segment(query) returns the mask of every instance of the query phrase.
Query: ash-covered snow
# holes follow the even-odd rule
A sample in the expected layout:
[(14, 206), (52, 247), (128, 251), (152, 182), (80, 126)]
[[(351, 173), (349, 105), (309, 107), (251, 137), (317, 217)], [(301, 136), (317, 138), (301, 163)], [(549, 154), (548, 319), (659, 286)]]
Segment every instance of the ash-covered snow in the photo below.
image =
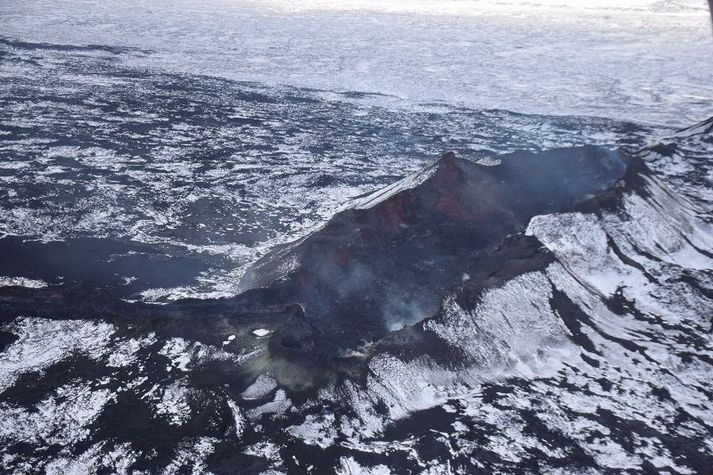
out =
[[(211, 343), (186, 338), (101, 321), (17, 318), (1, 327), (6, 342), (0, 354), (2, 465), (22, 474), (40, 466), (49, 472), (109, 470), (118, 472), (140, 462), (169, 473), (182, 469), (201, 474), (212, 470), (228, 454), (249, 473), (290, 472), (391, 473), (406, 469), (423, 473), (540, 470), (556, 472), (661, 471), (698, 474), (713, 458), (710, 378), (713, 373), (712, 298), (710, 207), (701, 206), (690, 186), (685, 193), (677, 188), (677, 173), (692, 173), (677, 166), (668, 171), (658, 158), (659, 175), (642, 175), (637, 189), (615, 184), (616, 205), (534, 217), (526, 229), (552, 257), (541, 266), (484, 289), (473, 305), (464, 303), (457, 290), (445, 298), (438, 315), (397, 331), (407, 340), (416, 330), (444, 342), (456, 358), (448, 360), (427, 351), (413, 355), (376, 351), (378, 342), (368, 342), (345, 355), (366, 363), (365, 379), (331, 382), (308, 397), (292, 395), (271, 376), (268, 346), (274, 330), (264, 323), (248, 320), (242, 328), (225, 321), (224, 334)], [(703, 140), (684, 137), (676, 142), (684, 159), (692, 146), (697, 160)], [(150, 421), (159, 437), (147, 442), (139, 425)], [(453, 283), (466, 289), (473, 278), (470, 271)], [(656, 152), (654, 147), (638, 153), (645, 158)], [(17, 450), (25, 443), (38, 452)]]
[[(125, 304), (141, 306), (145, 319), (38, 318), (30, 312), (11, 315), (12, 301), (2, 300), (0, 319), (0, 471), (11, 473), (178, 473), (519, 473), (705, 473), (713, 463), (713, 336), (713, 148), (711, 120), (679, 132), (673, 130), (709, 113), (713, 94), (710, 25), (701, 1), (595, 2), (605, 7), (568, 1), (502, 2), (221, 1), (160, 3), (137, 0), (91, 3), (11, 0), (0, 5), (0, 289), (4, 295), (52, 295), (77, 284), (78, 294), (112, 292)], [(284, 310), (252, 308), (238, 319), (221, 299), (245, 290), (238, 284), (247, 266), (273, 246), (304, 236), (347, 207), (368, 207), (429, 177), (423, 167), (447, 149), (483, 166), (498, 167), (501, 153), (587, 144), (624, 146), (656, 172), (643, 177), (639, 188), (619, 189), (615, 205), (534, 217), (525, 231), (552, 260), (483, 289), (471, 303), (458, 292), (475, 279), (467, 272), (444, 298), (438, 314), (392, 330), (398, 342), (420, 337), (449, 349), (436, 355), (428, 345), (402, 352), (377, 340), (342, 352), (350, 364), (339, 379), (304, 394), (279, 385), (268, 345), (283, 334), (271, 318)], [(204, 319), (153, 320), (151, 314), (184, 306), (218, 316), (203, 333)], [(310, 377), (295, 371), (295, 382)]]
[[(371, 94), (352, 99), (348, 92), (328, 100), (317, 91), (286, 86), (273, 86), (127, 66), (122, 60), (142, 53), (132, 49), (106, 49), (102, 46), (70, 47), (61, 42), (47, 43), (0, 40), (3, 106), (0, 110), (0, 155), (0, 236), (17, 236), (57, 244), (69, 239), (96, 238), (131, 242), (96, 258), (126, 263), (112, 279), (126, 285), (127, 299), (164, 302), (184, 298), (214, 298), (233, 295), (243, 290), (238, 284), (246, 267), (270, 247), (306, 234), (357, 197), (417, 171), (447, 148), (475, 160), (502, 152), (586, 144), (643, 144), (651, 132), (673, 133), (672, 129), (597, 118), (524, 115), (498, 110), (476, 110), (442, 104), (437, 108), (387, 108), (370, 102)], [(29, 277), (19, 262), (10, 278)], [(57, 281), (57, 270), (31, 280)], [(163, 273), (146, 275), (147, 267)]]

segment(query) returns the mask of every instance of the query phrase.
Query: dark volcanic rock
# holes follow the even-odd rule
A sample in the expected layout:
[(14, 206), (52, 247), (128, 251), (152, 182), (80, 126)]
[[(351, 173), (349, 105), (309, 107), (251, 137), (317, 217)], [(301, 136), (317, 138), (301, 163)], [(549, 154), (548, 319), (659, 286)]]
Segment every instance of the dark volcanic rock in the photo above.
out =
[(520, 235), (533, 216), (603, 205), (597, 201), (620, 192), (615, 185), (648, 170), (641, 161), (601, 147), (559, 148), (542, 153), (519, 152), (478, 163), (447, 154), (424, 170), (375, 193), (357, 198), (349, 209), (339, 213), (317, 231), (297, 241), (276, 248), (253, 266), (242, 283), (253, 289), (233, 298), (210, 300), (184, 300), (165, 305), (127, 303), (112, 292), (89, 283), (53, 285), (43, 289), (4, 288), (0, 300), (0, 317), (8, 320), (21, 313), (56, 318), (98, 318), (127, 324), (168, 337), (186, 337), (217, 346), (230, 335), (247, 333), (256, 327), (268, 328), (272, 332), (267, 349), (267, 365), (281, 384), (297, 391), (318, 386), (336, 374), (359, 379), (367, 359), (350, 357), (351, 351), (371, 342), (378, 342), (372, 351), (390, 351), (408, 358), (426, 351), (443, 362), (460, 357), (425, 334), (413, 324), (436, 316), (445, 296), (455, 292), (460, 303), (473, 306), (483, 289), (498, 285), (515, 275), (544, 267), (552, 258), (535, 239)]
[[(568, 210), (609, 189), (624, 176), (629, 160), (618, 153), (597, 147), (557, 149), (541, 153), (520, 152), (500, 157), (500, 164), (492, 166), (461, 159), (450, 153), (422, 172), (376, 193), (357, 199), (353, 208), (340, 212), (322, 228), (300, 240), (275, 249), (256, 264), (243, 282), (250, 286), (280, 288), (280, 294), (301, 305), (311, 328), (317, 327), (321, 346), (347, 348), (433, 316), (437, 311), (445, 294), (457, 284), (465, 272), (478, 269), (477, 263), (500, 247), (508, 236), (520, 232), (532, 216)], [(313, 354), (315, 343), (304, 335), (304, 323), (299, 323), (300, 337), (283, 346), (291, 353), (299, 349)]]
[[(253, 288), (232, 298), (176, 301), (162, 305), (123, 300), (137, 295), (116, 285), (127, 273), (139, 277), (131, 285), (174, 285), (203, 268), (201, 259), (172, 260), (167, 248), (81, 241), (43, 245), (12, 238), (0, 240), (10, 258), (7, 272), (19, 285), (0, 289), (0, 346), (5, 372), (0, 372), (2, 431), (11, 469), (56, 464), (58, 460), (93, 460), (92, 467), (112, 467), (118, 459), (132, 470), (176, 472), (194, 462), (199, 471), (255, 473), (267, 470), (328, 473), (386, 466), (395, 473), (419, 473), (428, 467), (450, 467), (462, 473), (536, 471), (543, 469), (615, 471), (623, 467), (655, 468), (650, 459), (700, 472), (710, 463), (706, 381), (710, 380), (711, 234), (704, 221), (711, 206), (698, 209), (687, 200), (706, 197), (709, 187), (670, 189), (646, 166), (672, 164), (680, 150), (704, 170), (711, 150), (705, 122), (649, 150), (615, 152), (592, 147), (516, 153), (478, 164), (448, 154), (422, 172), (354, 202), (313, 234), (273, 250), (254, 266), (244, 282)], [(43, 288), (23, 287), (23, 275), (48, 282)], [(681, 180), (697, 177), (683, 167)]]

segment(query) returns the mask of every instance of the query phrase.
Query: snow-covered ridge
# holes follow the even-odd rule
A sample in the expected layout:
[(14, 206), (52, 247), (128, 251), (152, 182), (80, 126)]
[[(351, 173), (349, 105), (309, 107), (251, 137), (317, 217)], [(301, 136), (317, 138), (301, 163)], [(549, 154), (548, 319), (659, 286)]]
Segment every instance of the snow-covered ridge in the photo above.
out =
[(391, 197), (403, 191), (414, 189), (433, 176), (437, 169), (436, 164), (423, 170), (414, 173), (396, 182), (381, 189), (363, 196), (352, 199), (344, 209), (367, 209), (387, 200)]

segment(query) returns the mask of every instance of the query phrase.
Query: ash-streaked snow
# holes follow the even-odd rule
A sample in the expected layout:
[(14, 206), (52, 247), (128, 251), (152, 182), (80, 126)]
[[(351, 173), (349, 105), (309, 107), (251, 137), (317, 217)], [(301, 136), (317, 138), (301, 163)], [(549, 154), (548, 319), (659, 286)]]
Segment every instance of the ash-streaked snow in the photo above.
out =
[[(238, 284), (245, 267), (274, 245), (299, 237), (321, 224), (351, 199), (415, 172), (446, 149), (476, 160), (505, 152), (587, 144), (643, 145), (654, 134), (673, 134), (672, 129), (598, 118), (525, 115), (499, 110), (474, 110), (445, 104), (394, 110), (371, 102), (373, 95), (340, 93), (327, 100), (319, 91), (241, 82), (203, 76), (171, 73), (127, 64), (125, 59), (142, 54), (132, 49), (98, 46), (77, 47), (6, 39), (0, 41), (3, 106), (0, 110), (0, 184), (0, 236), (17, 236), (49, 242), (90, 237), (129, 241), (133, 244), (114, 247), (100, 240), (95, 259), (125, 262), (118, 273), (105, 279), (123, 282), (127, 299), (159, 302), (194, 297), (222, 297), (240, 292)], [(15, 276), (55, 282), (65, 270), (29, 276), (21, 261), (12, 264)], [(55, 243), (76, 273), (72, 260), (81, 259), (86, 244), (74, 240), (68, 250)], [(26, 244), (15, 244), (24, 254), (35, 255)]]
[[(704, 2), (681, 0), (514, 1), (210, 0), (85, 2), (5, 0), (0, 11), (0, 294), (0, 353), (0, 471), (14, 473), (366, 473), (704, 473), (713, 463), (713, 348), (711, 317), (713, 306), (713, 145), (711, 120), (677, 133), (676, 129), (712, 115), (713, 92), (710, 23)], [(297, 383), (311, 376), (289, 361), (276, 363), (270, 348), (287, 310), (256, 306), (243, 321), (223, 309), (209, 324), (203, 319), (245, 288), (238, 285), (247, 267), (274, 246), (306, 236), (342, 209), (366, 208), (423, 183), (429, 162), (447, 149), (483, 166), (499, 167), (502, 153), (589, 144), (626, 148), (654, 170), (636, 190), (614, 189), (615, 204), (534, 217), (523, 231), (538, 244), (543, 264), (482, 289), (470, 306), (459, 293), (476, 279), (465, 272), (445, 297), (437, 314), (393, 326), (390, 341), (408, 342), (418, 333), (449, 347), (448, 357), (368, 340), (341, 353), (354, 370), (306, 394), (280, 385), (286, 372)], [(90, 320), (80, 312), (60, 319), (8, 313), (17, 298), (37, 292), (48, 298), (74, 288), (91, 289), (146, 312), (180, 309), (169, 319)], [(180, 314), (181, 304), (192, 308), (193, 322)]]
[[(463, 304), (458, 290), (447, 296), (438, 315), (400, 331), (404, 339), (415, 330), (436, 336), (461, 356), (447, 365), (426, 351), (418, 355), (383, 352), (365, 360), (367, 379), (330, 383), (308, 397), (291, 395), (277, 384), (263, 350), (227, 350), (237, 342), (265, 340), (238, 334), (220, 347), (183, 338), (166, 338), (104, 323), (21, 318), (0, 329), (15, 338), (0, 352), (5, 384), (0, 405), (4, 465), (21, 474), (36, 466), (120, 470), (140, 461), (170, 473), (181, 468), (200, 473), (227, 467), (251, 473), (399, 473), (405, 470), (430, 473), (506, 472), (535, 469), (554, 473), (647, 472), (700, 473), (713, 457), (710, 381), (713, 357), (710, 314), (712, 300), (710, 205), (701, 207), (689, 185), (686, 194), (653, 175), (642, 175), (641, 188), (616, 192), (615, 207), (603, 204), (594, 210), (535, 216), (525, 231), (539, 240), (554, 260), (537, 270), (522, 273), (482, 292), (474, 306)], [(694, 146), (693, 161), (711, 141), (679, 135), (638, 153), (645, 158), (672, 143), (685, 160)], [(246, 388), (232, 380), (231, 371), (259, 373)], [(162, 434), (147, 442), (140, 431), (149, 420)], [(21, 451), (22, 444), (52, 448), (48, 456)], [(460, 284), (465, 289), (472, 277), (464, 274)], [(642, 236), (642, 222), (655, 231)], [(374, 351), (366, 344), (361, 357)], [(670, 173), (689, 173), (675, 166)]]

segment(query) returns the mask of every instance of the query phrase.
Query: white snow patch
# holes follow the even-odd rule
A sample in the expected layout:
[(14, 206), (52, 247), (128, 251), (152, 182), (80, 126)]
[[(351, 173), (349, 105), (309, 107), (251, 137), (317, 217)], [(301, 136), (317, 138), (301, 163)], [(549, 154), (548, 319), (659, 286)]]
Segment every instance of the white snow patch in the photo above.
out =
[(189, 473), (193, 475), (199, 475), (207, 473), (206, 460), (209, 455), (213, 452), (215, 446), (220, 440), (210, 437), (200, 437), (196, 439), (184, 439), (174, 454), (174, 459), (161, 473), (164, 475), (172, 475), (178, 473)]
[(283, 462), (279, 447), (272, 443), (267, 441), (261, 441), (246, 448), (243, 452), (245, 454), (263, 458), (271, 462), (275, 466), (280, 466)]
[(263, 337), (269, 335), (271, 332), (272, 331), (262, 328), (258, 329), (256, 329), (252, 331), (253, 334), (258, 337)]
[(156, 404), (156, 412), (167, 417), (170, 423), (177, 426), (181, 426), (191, 418), (191, 408), (189, 403), (190, 393), (190, 389), (181, 382), (174, 382), (164, 388), (161, 398)]
[(249, 400), (260, 398), (268, 394), (277, 387), (277, 382), (270, 374), (261, 374), (256, 379), (242, 394), (242, 398)]
[(108, 401), (114, 397), (108, 389), (93, 390), (85, 383), (74, 383), (58, 388), (54, 394), (43, 400), (31, 409), (18, 407), (5, 403), (0, 403), (0, 439), (10, 442), (23, 442), (36, 443), (39, 439), (48, 444), (70, 445), (80, 441), (89, 436), (90, 432), (87, 426), (98, 416)]
[(40, 288), (47, 287), (47, 283), (41, 280), (30, 279), (23, 277), (8, 277), (0, 276), (0, 287), (19, 286), (29, 288)]
[(31, 371), (41, 371), (51, 365), (70, 357), (76, 352), (97, 360), (103, 357), (109, 349), (107, 347), (114, 329), (112, 325), (102, 322), (81, 320), (73, 321), (36, 318), (20, 318), (3, 328), (17, 335), (19, 339), (7, 347), (0, 355), (0, 392), (11, 386), (19, 375)]
[(371, 208), (397, 194), (403, 191), (416, 188), (431, 177), (438, 168), (434, 165), (410, 175), (390, 185), (363, 197), (353, 199), (349, 204), (349, 208), (358, 209), (364, 209)]
[(248, 411), (248, 416), (252, 419), (258, 419), (264, 414), (273, 414), (277, 416), (284, 414), (287, 410), (291, 408), (292, 404), (286, 393), (280, 388), (275, 394), (274, 400)]
[(337, 437), (337, 433), (335, 421), (335, 416), (332, 414), (324, 415), (308, 415), (302, 424), (289, 427), (285, 430), (294, 437), (298, 438), (310, 445), (316, 445), (323, 449), (333, 445)]
[(373, 467), (366, 467), (361, 465), (352, 457), (340, 457), (340, 465), (335, 472), (340, 475), (391, 475), (391, 470), (384, 465), (377, 465)]
[(130, 338), (122, 341), (112, 349), (107, 359), (107, 366), (114, 367), (125, 367), (135, 362), (136, 360), (136, 354), (139, 350), (156, 342), (156, 337), (154, 333), (152, 333), (146, 336), (136, 339)]
[(245, 420), (242, 414), (240, 407), (232, 400), (228, 398), (228, 404), (234, 419), (234, 425), (236, 432), (236, 437), (240, 437), (244, 431), (245, 425)]

